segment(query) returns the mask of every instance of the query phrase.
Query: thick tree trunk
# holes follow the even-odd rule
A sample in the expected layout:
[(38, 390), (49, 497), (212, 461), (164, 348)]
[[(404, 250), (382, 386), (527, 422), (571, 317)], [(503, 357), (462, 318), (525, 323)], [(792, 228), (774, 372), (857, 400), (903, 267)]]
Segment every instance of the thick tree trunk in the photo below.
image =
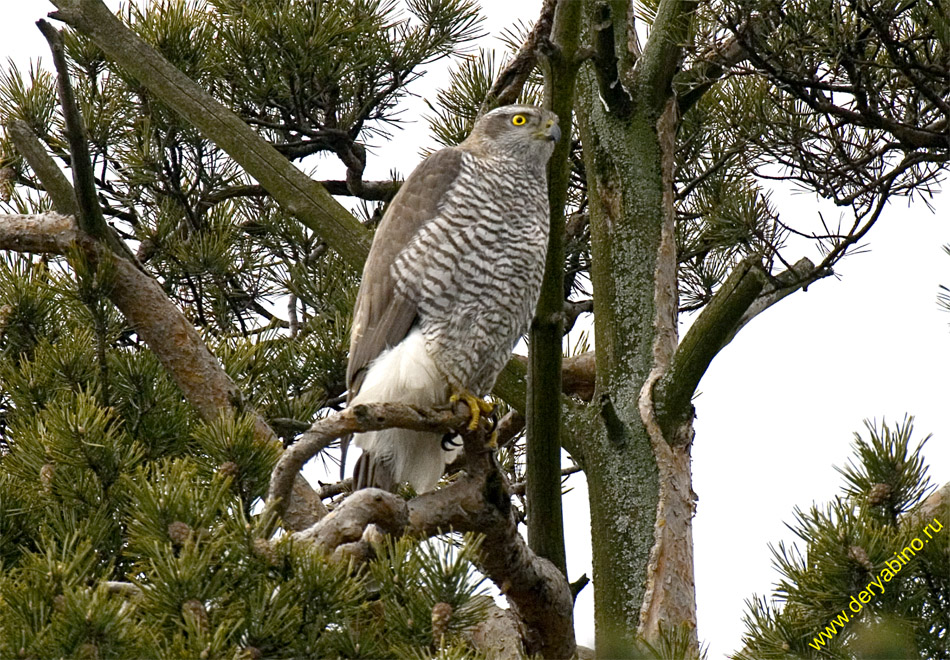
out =
[[(653, 641), (662, 630), (685, 626), (695, 643), (695, 608), (691, 533), (692, 497), (689, 466), (690, 420), (669, 431), (658, 423), (653, 402), (653, 385), (666, 373), (677, 345), (676, 326), (677, 301), (672, 172), (676, 111), (669, 88), (652, 85), (645, 55), (626, 81), (632, 92), (628, 98), (606, 99), (610, 71), (604, 58), (583, 69), (578, 79), (578, 118), (584, 149), (590, 205), (597, 368), (597, 387), (588, 420), (583, 457), (590, 493), (596, 630), (598, 655), (609, 654), (616, 644), (638, 633)], [(615, 24), (615, 38), (626, 34)], [(615, 43), (628, 43), (627, 39), (614, 38)]]

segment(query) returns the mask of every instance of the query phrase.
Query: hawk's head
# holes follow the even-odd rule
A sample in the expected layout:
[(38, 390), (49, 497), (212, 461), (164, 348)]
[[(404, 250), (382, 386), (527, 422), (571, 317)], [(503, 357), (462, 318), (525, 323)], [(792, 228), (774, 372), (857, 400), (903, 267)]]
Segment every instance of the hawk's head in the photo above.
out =
[(532, 105), (509, 105), (497, 108), (478, 119), (469, 137), (463, 142), (462, 146), (487, 155), (505, 155), (543, 164), (550, 158), (554, 144), (560, 137), (557, 115), (549, 111)]

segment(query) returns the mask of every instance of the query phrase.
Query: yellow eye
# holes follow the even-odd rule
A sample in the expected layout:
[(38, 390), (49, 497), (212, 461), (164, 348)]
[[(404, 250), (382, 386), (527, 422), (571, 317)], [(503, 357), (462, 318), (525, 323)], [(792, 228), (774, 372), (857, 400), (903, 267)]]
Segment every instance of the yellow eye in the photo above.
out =
[(521, 126), (527, 123), (527, 119), (525, 115), (521, 114), (517, 114), (512, 117), (512, 124), (516, 126)]

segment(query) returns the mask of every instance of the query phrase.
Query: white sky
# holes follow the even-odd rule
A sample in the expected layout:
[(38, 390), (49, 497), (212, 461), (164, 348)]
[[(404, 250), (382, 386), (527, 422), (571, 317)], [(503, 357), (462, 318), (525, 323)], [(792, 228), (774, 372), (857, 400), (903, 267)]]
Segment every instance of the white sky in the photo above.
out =
[[(715, 360), (700, 385), (693, 456), (694, 488), (699, 497), (694, 533), (699, 636), (709, 647), (711, 660), (739, 649), (745, 598), (768, 593), (776, 577), (767, 545), (795, 539), (783, 523), (792, 521), (792, 508), (825, 502), (838, 493), (842, 480), (832, 466), (846, 464), (853, 431), (862, 431), (865, 417), (899, 422), (906, 413), (916, 416), (916, 438), (934, 434), (924, 451), (934, 484), (950, 482), (950, 421), (946, 380), (950, 370), (950, 316), (935, 304), (938, 284), (950, 285), (950, 259), (940, 248), (950, 242), (950, 204), (943, 195), (937, 195), (934, 214), (920, 203), (893, 202), (867, 239), (871, 251), (845, 259), (836, 269), (840, 279), (829, 278), (795, 294), (754, 320)], [(0, 58), (12, 57), (23, 69), (31, 56), (50, 62), (45, 42), (32, 23), (55, 8), (44, 0), (1, 0)], [(434, 145), (421, 118), (378, 149), (368, 165), (366, 178), (386, 178), (394, 166), (404, 175), (416, 165), (420, 148)], [(541, 0), (482, 0), (489, 34), (497, 35), (519, 18), (533, 22)], [(779, 192), (774, 198), (785, 222), (812, 224), (819, 208), (811, 195)], [(587, 495), (582, 479), (572, 479), (575, 490), (565, 498), (565, 524), (571, 532), (588, 527)], [(570, 579), (591, 571), (588, 535), (567, 533)], [(593, 592), (589, 585), (578, 599), (575, 615), (579, 643), (593, 646)], [(438, 63), (412, 91), (430, 98), (448, 76)], [(407, 101), (405, 118), (427, 113), (421, 97)], [(502, 48), (499, 40), (489, 37), (481, 45)]]

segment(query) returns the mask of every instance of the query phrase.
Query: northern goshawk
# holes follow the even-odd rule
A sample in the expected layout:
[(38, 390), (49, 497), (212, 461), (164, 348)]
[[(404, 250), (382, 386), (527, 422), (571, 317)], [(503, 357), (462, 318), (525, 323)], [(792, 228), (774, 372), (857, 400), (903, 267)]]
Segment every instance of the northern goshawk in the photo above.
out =
[[(533, 106), (514, 105), (497, 108), (477, 120), (469, 137), (457, 146), (433, 153), (412, 172), (390, 204), (375, 235), (365, 266), (354, 313), (347, 375), (348, 403), (395, 402), (427, 407), (447, 403), (451, 397), (466, 399), (475, 416), (532, 317), (542, 281), (549, 230), (546, 166), (560, 133), (555, 114)], [(400, 429), (357, 434), (355, 443), (364, 450), (354, 471), (355, 488), (374, 486), (388, 489), (407, 481), (420, 493), (434, 487), (457, 450), (443, 449), (442, 436)]]

